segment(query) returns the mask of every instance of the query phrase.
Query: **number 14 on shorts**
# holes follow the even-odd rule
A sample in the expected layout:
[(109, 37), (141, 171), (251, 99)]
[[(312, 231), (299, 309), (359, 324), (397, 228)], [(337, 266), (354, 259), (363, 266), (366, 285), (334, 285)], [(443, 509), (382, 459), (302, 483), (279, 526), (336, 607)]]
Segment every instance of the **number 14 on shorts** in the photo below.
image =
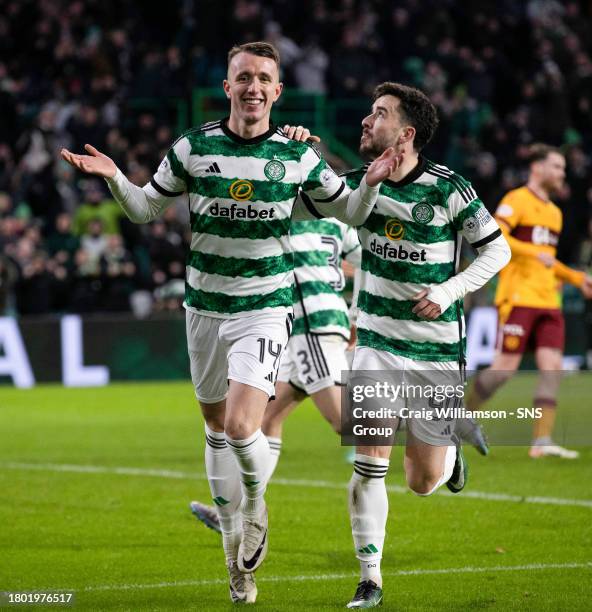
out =
[(271, 382), (275, 382), (283, 346), (279, 343), (267, 338), (261, 337), (257, 339), (260, 348), (259, 359), (262, 364), (265, 364), (266, 353), (274, 358), (272, 370), (265, 378)]

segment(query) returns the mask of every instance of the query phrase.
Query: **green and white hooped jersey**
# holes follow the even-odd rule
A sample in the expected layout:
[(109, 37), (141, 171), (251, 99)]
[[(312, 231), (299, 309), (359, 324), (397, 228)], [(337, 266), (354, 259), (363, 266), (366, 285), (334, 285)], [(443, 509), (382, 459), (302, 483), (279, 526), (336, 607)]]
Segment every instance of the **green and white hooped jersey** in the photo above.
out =
[(151, 181), (151, 186), (162, 195), (173, 197), (188, 192), (192, 238), (187, 259), (185, 305), (187, 309), (214, 317), (235, 318), (278, 308), (291, 309), (293, 301), (293, 258), (289, 238), (290, 218), (294, 201), (300, 189), (316, 202), (331, 202), (347, 192), (344, 183), (309, 144), (293, 141), (286, 137), (280, 129), (272, 126), (268, 132), (252, 139), (243, 139), (228, 129), (226, 119), (188, 130), (172, 146)]
[[(445, 281), (457, 273), (461, 242), (459, 234), (465, 237), (474, 248), (482, 246), (501, 235), (499, 227), (477, 196), (470, 183), (444, 166), (437, 165), (420, 156), (418, 166), (404, 179), (396, 183), (387, 180), (382, 184), (377, 202), (368, 218), (358, 229), (362, 250), (362, 275), (358, 304), (358, 345), (386, 351), (416, 360), (429, 361), (463, 361), (466, 343), (462, 301), (455, 302), (435, 321), (424, 321), (412, 313), (412, 296), (422, 289)], [(357, 186), (365, 172), (365, 167), (345, 174), (349, 187)]]
[(311, 332), (317, 334), (337, 334), (349, 340), (350, 328), (347, 304), (341, 294), (345, 284), (344, 275), (340, 264), (343, 257), (355, 266), (359, 268), (361, 257), (361, 249), (356, 230), (333, 218), (321, 220), (309, 221), (296, 221), (292, 223), (290, 235), (295, 264), (294, 272), (296, 289), (295, 293), (293, 334), (302, 334)]

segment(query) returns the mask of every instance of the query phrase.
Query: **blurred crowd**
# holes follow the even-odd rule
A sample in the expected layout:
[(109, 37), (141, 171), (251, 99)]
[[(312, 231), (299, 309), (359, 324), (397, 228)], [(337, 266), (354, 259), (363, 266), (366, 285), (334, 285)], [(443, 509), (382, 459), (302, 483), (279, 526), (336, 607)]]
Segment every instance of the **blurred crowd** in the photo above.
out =
[[(102, 181), (75, 173), (57, 154), (62, 145), (79, 152), (89, 142), (112, 157), (134, 183), (145, 184), (175, 138), (176, 116), (166, 99), (188, 98), (194, 87), (219, 87), (225, 75), (227, 50), (232, 44), (266, 38), (281, 51), (285, 86), (342, 100), (368, 99), (375, 85), (384, 80), (397, 80), (423, 88), (438, 106), (442, 127), (425, 154), (470, 178), (487, 207), (493, 210), (502, 194), (525, 179), (525, 147), (535, 140), (565, 147), (568, 163), (567, 184), (557, 201), (564, 211), (564, 230), (558, 254), (564, 262), (588, 266), (591, 259), (592, 165), (592, 5), (588, 2), (545, 0), (300, 0), (175, 0), (167, 4), (126, 0), (0, 0), (0, 313), (32, 314), (134, 310), (137, 314), (178, 308), (183, 291), (184, 253), (189, 239), (188, 214), (184, 200), (172, 205), (162, 219), (146, 227), (134, 226), (123, 217)], [(346, 119), (358, 126), (362, 116), (355, 112)]]

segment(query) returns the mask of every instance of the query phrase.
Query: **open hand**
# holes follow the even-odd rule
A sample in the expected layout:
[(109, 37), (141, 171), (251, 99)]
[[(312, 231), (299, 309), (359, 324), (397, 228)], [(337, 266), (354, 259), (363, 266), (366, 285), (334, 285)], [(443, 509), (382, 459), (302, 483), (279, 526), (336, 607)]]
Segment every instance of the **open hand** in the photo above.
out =
[(423, 289), (411, 298), (418, 303), (413, 307), (412, 312), (422, 319), (431, 320), (437, 319), (441, 314), (441, 309), (439, 305), (427, 299), (428, 289)]
[(373, 187), (385, 180), (400, 166), (403, 160), (403, 154), (396, 151), (394, 147), (389, 147), (383, 152), (381, 156), (375, 159), (370, 165), (366, 174), (366, 182), (368, 186)]
[(310, 130), (302, 126), (291, 126), (287, 124), (283, 126), (283, 130), (288, 138), (301, 142), (307, 142), (305, 141), (316, 143), (320, 142), (321, 138), (315, 135), (311, 135)]
[(97, 175), (106, 178), (110, 178), (114, 177), (117, 171), (117, 167), (113, 160), (90, 145), (86, 143), (85, 150), (91, 155), (81, 155), (72, 153), (66, 149), (62, 149), (60, 153), (62, 158), (76, 168), (86, 173)]

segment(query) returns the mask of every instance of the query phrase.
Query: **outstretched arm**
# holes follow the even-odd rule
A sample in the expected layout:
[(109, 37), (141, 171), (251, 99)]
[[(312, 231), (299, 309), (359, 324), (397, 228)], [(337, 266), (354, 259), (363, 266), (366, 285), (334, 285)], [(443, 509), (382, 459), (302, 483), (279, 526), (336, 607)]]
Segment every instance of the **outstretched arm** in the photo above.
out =
[(367, 219), (375, 204), (378, 197), (381, 182), (388, 178), (402, 161), (402, 155), (398, 153), (391, 147), (384, 151), (382, 155), (371, 163), (365, 175), (356, 189), (352, 191), (343, 184), (334, 196), (328, 199), (317, 197), (319, 189), (310, 190), (305, 183), (301, 192), (301, 198), (294, 209), (293, 220), (308, 220), (316, 218), (333, 217), (351, 226), (359, 226)]
[(113, 160), (106, 155), (102, 153), (90, 144), (86, 144), (85, 149), (90, 155), (82, 155), (73, 153), (63, 147), (60, 153), (62, 158), (76, 168), (86, 173), (92, 174), (106, 178), (113, 178), (117, 171), (117, 167)]
[[(369, 215), (378, 197), (380, 183), (389, 177), (402, 161), (402, 154), (395, 152), (394, 148), (390, 147), (378, 158), (371, 163), (365, 176), (356, 190), (352, 191), (344, 189), (340, 196), (328, 202), (317, 200), (304, 189), (294, 208), (292, 220), (308, 220), (316, 218), (333, 217), (352, 226), (361, 225)], [(321, 140), (317, 135), (312, 135), (309, 129), (302, 126), (293, 126), (286, 124), (283, 128), (285, 135), (290, 139), (301, 142), (317, 143)]]
[(149, 223), (173, 202), (172, 198), (157, 191), (151, 183), (141, 188), (131, 183), (117, 167), (113, 160), (87, 143), (85, 148), (89, 155), (81, 155), (70, 152), (66, 149), (62, 149), (61, 154), (62, 158), (76, 168), (86, 173), (96, 175), (105, 178), (112, 194), (130, 220), (136, 223)]
[(330, 209), (325, 216), (334, 216), (347, 224), (355, 227), (363, 224), (370, 214), (378, 197), (381, 182), (387, 179), (402, 162), (403, 155), (396, 152), (392, 146), (384, 151), (382, 155), (373, 161), (370, 165), (358, 188), (350, 193), (343, 209), (332, 215)]

